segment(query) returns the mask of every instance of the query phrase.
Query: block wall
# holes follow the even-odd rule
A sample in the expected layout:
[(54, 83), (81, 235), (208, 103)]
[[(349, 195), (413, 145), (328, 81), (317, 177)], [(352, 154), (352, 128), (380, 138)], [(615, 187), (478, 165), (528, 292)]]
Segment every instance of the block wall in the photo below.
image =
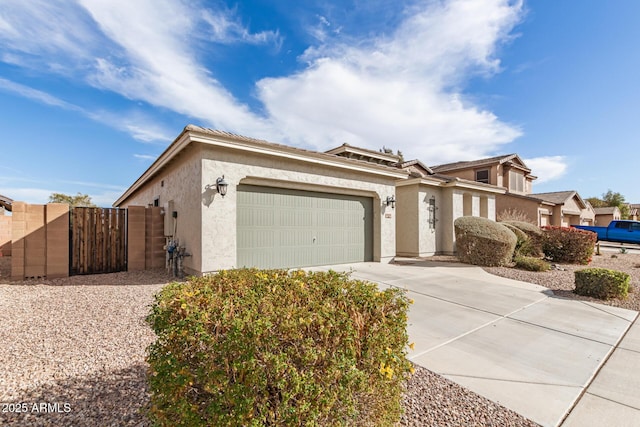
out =
[(22, 202), (13, 202), (12, 207), (12, 233), (11, 252), (12, 278), (17, 281), (26, 278), (48, 278), (67, 277), (69, 273), (69, 206), (65, 204), (49, 204), (45, 205), (29, 204)]

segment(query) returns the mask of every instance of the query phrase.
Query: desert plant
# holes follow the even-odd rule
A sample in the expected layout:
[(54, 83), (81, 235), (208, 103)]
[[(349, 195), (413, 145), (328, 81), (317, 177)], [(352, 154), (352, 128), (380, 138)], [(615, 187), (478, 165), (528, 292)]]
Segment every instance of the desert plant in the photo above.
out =
[(571, 227), (544, 226), (543, 250), (546, 257), (555, 262), (560, 262), (580, 264), (588, 264), (592, 258), (597, 237), (596, 233)]
[(501, 222), (505, 222), (514, 221), (523, 222), (534, 225), (535, 224), (529, 217), (525, 212), (515, 208), (508, 208), (510, 209), (505, 209), (500, 212), (496, 217), (497, 221)]
[(408, 300), (400, 289), (378, 290), (377, 285), (349, 279), (346, 273), (243, 269), (227, 271), (166, 286), (158, 295), (147, 320), (159, 338), (148, 348), (149, 382), (151, 395), (150, 418), (156, 425), (197, 426), (241, 426), (328, 425), (393, 425), (400, 417), (402, 384), (411, 367), (406, 357)]
[(519, 255), (538, 257), (543, 257), (543, 249), (542, 251), (544, 233), (542, 229), (536, 225), (527, 222), (517, 221), (504, 221), (503, 224), (509, 226), (515, 227), (527, 235), (529, 239), (522, 248), (519, 248)]
[(574, 272), (575, 278), (575, 287), (574, 292), (580, 295), (589, 296), (602, 299), (617, 298), (625, 298), (629, 293), (630, 275), (626, 273), (618, 271), (601, 268), (589, 268), (580, 270)]
[(550, 270), (551, 266), (549, 263), (539, 258), (522, 256), (517, 256), (514, 260), (516, 268), (524, 270), (531, 271), (541, 272)]
[(509, 264), (512, 260), (514, 251), (517, 241), (517, 237), (513, 232), (503, 225), (488, 219), (479, 217), (464, 216), (456, 219), (454, 225), (456, 240), (456, 253), (458, 258), (463, 262), (477, 265), (490, 266), (497, 266)]

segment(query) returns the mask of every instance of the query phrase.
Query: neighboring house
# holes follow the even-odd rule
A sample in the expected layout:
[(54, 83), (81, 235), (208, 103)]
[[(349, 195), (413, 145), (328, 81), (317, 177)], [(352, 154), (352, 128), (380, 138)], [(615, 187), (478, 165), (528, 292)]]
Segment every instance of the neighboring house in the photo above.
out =
[(620, 209), (616, 206), (612, 207), (606, 207), (594, 208), (595, 214), (595, 226), (608, 226), (611, 221), (621, 219), (621, 213)]
[(520, 194), (524, 195), (532, 193), (532, 183), (537, 177), (532, 175), (531, 171), (517, 154), (510, 154), (471, 161), (465, 161), (440, 165), (431, 167), (432, 170), (436, 173), (454, 176), (471, 181), (484, 183), (506, 188), (509, 193)]
[(11, 208), (13, 200), (5, 196), (1, 195), (0, 196), (0, 215), (5, 215), (5, 211), (7, 211), (11, 212), (12, 208)]
[(455, 252), (453, 220), (466, 214), (495, 219), (495, 196), (505, 191), (495, 186), (438, 175), (419, 161), (401, 162), (398, 156), (344, 145), (324, 153), (301, 149), (189, 125), (144, 173), (113, 205), (118, 207), (154, 205), (164, 207), (165, 234), (168, 239), (178, 239), (188, 254), (183, 264), (187, 274), (199, 274), (235, 267), (287, 268), (366, 261), (390, 262), (397, 253), (413, 256)]
[(509, 154), (482, 159), (445, 164), (430, 167), (436, 173), (441, 173), (479, 182), (495, 185), (506, 189), (505, 193), (496, 196), (496, 210), (498, 215), (504, 212), (515, 211), (523, 213), (533, 222), (540, 226), (553, 225), (588, 225), (593, 223), (595, 215), (591, 206), (587, 203), (574, 191), (532, 194), (532, 183), (537, 177), (531, 174), (531, 170), (517, 154)]
[(11, 256), (12, 236), (12, 217), (5, 214), (5, 211), (11, 212), (13, 199), (0, 195), (0, 256)]
[(594, 211), (590, 204), (582, 199), (576, 191), (557, 191), (559, 192), (540, 193), (532, 194), (531, 197), (542, 200), (543, 202), (550, 203), (554, 205), (546, 225), (562, 226), (579, 225), (588, 225), (593, 224), (595, 217)]
[(628, 219), (636, 221), (640, 219), (640, 204), (629, 204), (629, 217)]

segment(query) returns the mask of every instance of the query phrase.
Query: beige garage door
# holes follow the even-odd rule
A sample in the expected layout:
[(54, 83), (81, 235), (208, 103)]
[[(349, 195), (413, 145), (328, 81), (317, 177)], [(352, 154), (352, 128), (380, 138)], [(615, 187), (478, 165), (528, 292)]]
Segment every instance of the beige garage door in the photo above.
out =
[(373, 260), (373, 231), (372, 198), (256, 186), (240, 185), (238, 189), (237, 222), (237, 263), (238, 267), (287, 268), (367, 261)]

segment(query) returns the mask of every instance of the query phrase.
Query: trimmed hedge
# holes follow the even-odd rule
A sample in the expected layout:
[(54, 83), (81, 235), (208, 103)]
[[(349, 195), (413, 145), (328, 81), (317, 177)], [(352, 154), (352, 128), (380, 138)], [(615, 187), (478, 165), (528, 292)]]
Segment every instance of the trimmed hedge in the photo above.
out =
[(159, 338), (148, 348), (149, 378), (151, 397), (149, 416), (154, 425), (191, 426), (380, 425), (394, 425), (401, 415), (402, 383), (412, 369), (406, 357), (408, 336), (406, 330), (409, 301), (401, 290), (393, 288), (379, 292), (376, 285), (350, 279), (346, 273), (243, 269), (220, 272), (214, 275), (168, 285), (159, 293), (147, 320)]
[(509, 226), (517, 228), (528, 236), (529, 240), (521, 245), (521, 247), (517, 249), (519, 254), (519, 255), (526, 256), (541, 257), (544, 255), (543, 250), (543, 242), (544, 234), (543, 230), (539, 227), (530, 223), (521, 221), (504, 221), (503, 224)]
[(518, 256), (514, 260), (516, 268), (529, 271), (534, 271), (539, 272), (546, 271), (550, 270), (551, 266), (549, 263), (541, 259), (533, 257)]
[(554, 262), (580, 264), (586, 265), (591, 262), (597, 237), (596, 233), (571, 227), (543, 226), (544, 233), (543, 248), (545, 256)]
[(479, 217), (464, 216), (456, 219), (454, 225), (456, 240), (456, 253), (458, 258), (463, 262), (476, 265), (491, 266), (499, 266), (509, 264), (512, 260), (517, 241), (516, 235), (504, 225), (488, 219)]
[(601, 268), (591, 268), (580, 270), (574, 272), (576, 286), (574, 292), (580, 295), (589, 296), (602, 299), (617, 298), (625, 298), (628, 294), (631, 276), (626, 273), (618, 271)]

